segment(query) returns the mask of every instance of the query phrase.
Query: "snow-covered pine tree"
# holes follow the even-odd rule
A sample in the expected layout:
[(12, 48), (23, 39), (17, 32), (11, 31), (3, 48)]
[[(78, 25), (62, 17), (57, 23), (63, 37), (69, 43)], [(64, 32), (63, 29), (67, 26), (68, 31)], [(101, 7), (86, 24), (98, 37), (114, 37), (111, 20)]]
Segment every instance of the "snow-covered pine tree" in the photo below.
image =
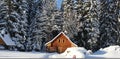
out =
[(8, 10), (7, 12), (8, 8), (6, 6), (7, 2), (6, 4), (5, 0), (1, 0), (3, 1), (0, 1), (0, 33), (1, 31), (1, 30), (6, 29), (7, 29), (7, 25), (6, 18), (8, 14), (7, 15)]
[(78, 31), (77, 37), (76, 35), (75, 37), (75, 41), (78, 46), (81, 46), (86, 48), (87, 49), (96, 50), (96, 47), (98, 49), (97, 45), (98, 47), (97, 41), (98, 43), (99, 31), (99, 23), (98, 16), (97, 1), (96, 0), (86, 1), (80, 0), (76, 0), (75, 3), (75, 7), (74, 8), (77, 12), (76, 13), (77, 19), (76, 17), (77, 21), (76, 24), (77, 22), (77, 27), (76, 27)]
[(26, 23), (27, 21), (26, 16), (27, 18), (26, 13), (27, 10), (26, 7), (27, 9), (26, 5), (26, 1), (18, 0), (3, 0), (6, 1), (6, 6), (8, 7), (7, 10), (7, 14), (6, 18), (7, 22), (7, 30), (9, 31), (12, 38), (15, 43), (17, 48), (20, 50), (25, 50), (25, 44), (26, 46), (25, 42), (26, 34), (26, 30), (27, 24)]
[(25, 29), (27, 25), (26, 24), (27, 20), (26, 22), (25, 10), (26, 12), (25, 5), (26, 7), (25, 3), (26, 5), (25, 1), (21, 1), (23, 2), (16, 0), (1, 0), (0, 3), (1, 1), (0, 8), (1, 6), (1, 11), (0, 15), (1, 17), (0, 22), (1, 20), (1, 27), (2, 25), (1, 29), (6, 28), (7, 32), (9, 32), (12, 38), (15, 42), (17, 47), (18, 49), (18, 47), (22, 49), (23, 48), (24, 49), (23, 41), (25, 40), (23, 38), (26, 34)]
[(33, 41), (34, 41), (33, 45), (33, 49), (36, 50), (41, 50), (42, 51), (46, 49), (44, 49), (45, 47), (44, 46), (45, 42), (50, 41), (48, 40), (52, 39), (52, 35), (51, 37), (52, 33), (51, 35), (52, 27), (53, 26), (51, 22), (53, 21), (52, 18), (53, 17), (55, 16), (51, 15), (54, 13), (54, 10), (56, 6), (55, 2), (57, 1), (55, 0), (48, 0), (50, 1), (46, 0), (41, 0), (41, 2), (37, 7), (35, 17), (35, 21), (34, 26), (33, 33), (32, 37), (33, 35)]
[(119, 34), (117, 42), (118, 45), (120, 45), (120, 1), (118, 0), (117, 1), (117, 3), (116, 3), (118, 11), (118, 24), (119, 30)]
[(88, 2), (91, 4), (89, 10), (88, 14), (87, 15), (86, 20), (84, 24), (85, 26), (84, 30), (88, 32), (87, 33), (85, 36), (87, 36), (87, 45), (89, 45), (85, 47), (91, 50), (94, 51), (95, 51), (99, 49), (98, 42), (99, 44), (99, 40), (98, 40), (100, 32), (99, 29), (99, 21), (98, 14), (99, 10), (98, 12), (98, 7), (97, 0), (92, 0)]
[[(86, 16), (87, 9), (86, 11), (83, 9), (86, 9), (84, 3), (85, 3), (84, 0), (74, 0), (73, 11), (74, 15), (73, 20), (74, 18), (74, 24), (75, 22), (74, 27), (75, 25), (75, 31), (73, 39), (74, 37), (74, 43), (78, 44), (78, 46), (84, 46), (85, 41), (82, 40), (82, 36), (80, 36), (84, 34), (81, 33), (83, 29), (83, 24), (85, 14)], [(79, 45), (79, 43), (80, 43), (80, 44)]]
[(74, 4), (75, 18), (77, 20), (76, 24), (77, 24), (76, 28), (78, 32), (77, 31), (77, 35), (75, 35), (75, 36), (74, 40), (75, 38), (75, 43), (79, 46), (80, 46), (84, 47), (86, 44), (85, 40), (83, 40), (84, 34), (83, 35), (83, 30), (84, 26), (83, 28), (83, 23), (85, 19), (84, 16), (87, 14), (84, 12), (88, 12), (83, 9), (86, 7), (83, 7), (84, 3), (82, 0), (75, 0)]
[(88, 40), (87, 34), (89, 33), (85, 30), (85, 29), (87, 25), (89, 22), (87, 23), (86, 24), (88, 16), (89, 13), (88, 13), (91, 5), (90, 2), (85, 2), (82, 0), (76, 0), (75, 3), (75, 7), (77, 20), (77, 28), (78, 32), (76, 33), (78, 33), (76, 37), (75, 36), (75, 41), (78, 46), (87, 47), (88, 44), (86, 44)]
[(55, 37), (59, 32), (63, 31), (63, 25), (64, 21), (63, 18), (64, 20), (63, 16), (63, 12), (60, 12), (62, 11), (57, 9), (53, 11), (55, 12), (52, 13), (51, 24), (53, 25), (52, 28), (52, 36)]
[(119, 27), (118, 22), (118, 11), (119, 13), (117, 6), (116, 7), (117, 1), (118, 0), (100, 0), (100, 17), (99, 15), (100, 20), (99, 18), (100, 24), (100, 40), (99, 38), (100, 42), (99, 40), (100, 44), (100, 47), (105, 47), (110, 45), (114, 45), (118, 43), (117, 42), (119, 35), (119, 29), (118, 25)]
[(76, 30), (77, 23), (76, 25), (77, 20), (75, 18), (75, 11), (73, 10), (74, 8), (74, 0), (63, 0), (62, 4), (62, 8), (61, 8), (63, 13), (62, 17), (63, 15), (63, 22), (64, 20), (63, 26), (63, 30), (61, 31), (64, 31), (69, 37), (73, 39), (74, 35), (77, 35), (77, 28)]
[(36, 22), (38, 21), (37, 17), (41, 15), (42, 9), (42, 1), (44, 0), (30, 0), (32, 1), (28, 0), (27, 0), (28, 4), (27, 3), (28, 7), (27, 17), (29, 18), (27, 18), (28, 22), (27, 33), (27, 39), (26, 44), (27, 42), (26, 46), (27, 50), (40, 50), (41, 48), (41, 39), (38, 37), (41, 37), (39, 33), (40, 33), (40, 29), (39, 31), (38, 28), (42, 28), (36, 24), (40, 24)]

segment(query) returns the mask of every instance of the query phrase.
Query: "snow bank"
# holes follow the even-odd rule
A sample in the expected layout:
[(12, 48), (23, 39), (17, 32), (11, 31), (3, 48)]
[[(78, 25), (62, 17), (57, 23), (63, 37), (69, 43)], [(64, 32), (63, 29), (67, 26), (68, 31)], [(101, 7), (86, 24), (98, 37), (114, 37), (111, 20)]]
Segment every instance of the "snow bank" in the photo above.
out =
[(85, 58), (85, 53), (86, 55), (87, 50), (81, 47), (74, 47), (66, 49), (66, 51), (65, 52), (60, 54), (56, 53), (48, 53), (34, 52), (26, 52), (12, 51), (4, 50), (0, 50), (0, 58)]
[(81, 47), (70, 47), (72, 48), (67, 48), (65, 52), (57, 55), (53, 55), (49, 57), (51, 58), (85, 58), (85, 53), (86, 55), (87, 50)]
[(57, 53), (48, 53), (34, 52), (26, 52), (12, 51), (4, 50), (0, 50), (0, 58), (48, 58), (48, 56), (55, 54)]
[(85, 55), (87, 50), (81, 47), (71, 47), (73, 48), (68, 48), (65, 52), (60, 55), (62, 55), (66, 56), (68, 58), (74, 58), (72, 57), (81, 58), (85, 58)]
[(97, 56), (105, 58), (120, 58), (120, 46), (116, 45), (117, 46), (110, 46), (103, 49), (98, 50), (97, 52), (93, 53), (93, 56)]

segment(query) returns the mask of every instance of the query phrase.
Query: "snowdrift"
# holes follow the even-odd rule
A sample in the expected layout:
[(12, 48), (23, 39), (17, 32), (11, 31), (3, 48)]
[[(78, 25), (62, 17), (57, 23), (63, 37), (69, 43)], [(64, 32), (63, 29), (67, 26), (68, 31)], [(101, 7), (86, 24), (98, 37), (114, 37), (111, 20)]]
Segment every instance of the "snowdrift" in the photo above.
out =
[(85, 54), (87, 53), (87, 50), (81, 47), (70, 47), (72, 48), (67, 48), (65, 52), (58, 55), (53, 55), (49, 57), (51, 58), (85, 58)]
[(94, 53), (92, 53), (94, 54), (90, 56), (94, 57), (98, 57), (107, 58), (120, 58), (120, 46), (116, 45), (117, 46), (110, 46), (105, 48), (101, 48), (101, 49)]
[(87, 50), (81, 47), (71, 47), (73, 48), (68, 48), (65, 52), (60, 55), (62, 55), (66, 56), (68, 58), (74, 58), (72, 57), (81, 58), (85, 58), (85, 53), (86, 55)]

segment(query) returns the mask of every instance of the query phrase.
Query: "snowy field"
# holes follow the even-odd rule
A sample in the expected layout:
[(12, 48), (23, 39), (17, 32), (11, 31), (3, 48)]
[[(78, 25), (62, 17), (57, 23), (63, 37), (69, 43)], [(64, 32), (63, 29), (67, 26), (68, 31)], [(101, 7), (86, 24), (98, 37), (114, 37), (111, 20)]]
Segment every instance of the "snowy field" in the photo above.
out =
[(54, 53), (47, 53), (33, 52), (26, 52), (12, 51), (4, 50), (0, 50), (0, 58), (83, 58), (87, 59), (100, 58), (102, 59), (107, 58), (120, 58), (120, 46), (111, 46), (104, 48), (102, 50), (102, 48), (96, 52), (94, 53), (92, 53), (89, 49), (88, 51), (85, 49), (81, 47), (68, 48), (65, 52), (60, 54)]

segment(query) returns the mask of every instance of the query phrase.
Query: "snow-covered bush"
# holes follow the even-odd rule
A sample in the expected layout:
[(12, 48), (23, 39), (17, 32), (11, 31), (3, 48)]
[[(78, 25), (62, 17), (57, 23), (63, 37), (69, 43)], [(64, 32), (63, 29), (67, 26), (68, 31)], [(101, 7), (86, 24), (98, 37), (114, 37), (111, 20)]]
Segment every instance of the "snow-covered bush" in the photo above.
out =
[(63, 55), (67, 57), (65, 58), (74, 58), (72, 57), (81, 58), (85, 58), (85, 55), (87, 51), (85, 48), (81, 47), (70, 47), (72, 48), (67, 48), (65, 52), (60, 55)]
[(81, 47), (69, 47), (71, 48), (67, 48), (66, 51), (60, 54), (54, 54), (48, 57), (51, 58), (85, 58), (85, 56), (87, 52), (87, 50), (85, 48)]

